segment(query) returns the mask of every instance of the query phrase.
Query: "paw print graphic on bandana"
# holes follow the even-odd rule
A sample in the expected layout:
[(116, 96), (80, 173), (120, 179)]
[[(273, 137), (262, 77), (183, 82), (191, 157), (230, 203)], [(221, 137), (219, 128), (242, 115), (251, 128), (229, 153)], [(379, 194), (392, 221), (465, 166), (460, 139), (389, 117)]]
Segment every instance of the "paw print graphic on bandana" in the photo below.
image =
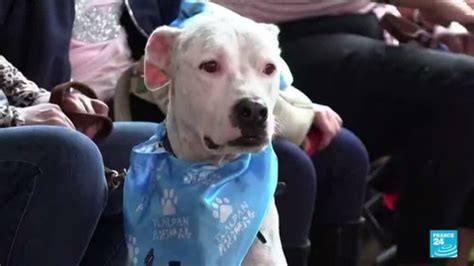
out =
[(164, 189), (164, 194), (162, 198), (161, 202), (163, 209), (163, 215), (167, 216), (170, 215), (175, 215), (176, 213), (176, 206), (178, 199), (179, 198), (175, 195), (174, 194), (174, 190), (172, 189)]
[(129, 235), (126, 242), (127, 242), (128, 258), (131, 266), (132, 265), (136, 265), (138, 264), (138, 260), (137, 257), (139, 253), (139, 248), (137, 247), (137, 243), (136, 238), (131, 235)]
[(217, 220), (218, 218), (221, 223), (225, 223), (234, 210), (230, 204), (230, 203), (229, 199), (225, 198), (221, 199), (222, 198), (216, 198), (214, 202), (212, 203), (213, 211), (213, 215)]

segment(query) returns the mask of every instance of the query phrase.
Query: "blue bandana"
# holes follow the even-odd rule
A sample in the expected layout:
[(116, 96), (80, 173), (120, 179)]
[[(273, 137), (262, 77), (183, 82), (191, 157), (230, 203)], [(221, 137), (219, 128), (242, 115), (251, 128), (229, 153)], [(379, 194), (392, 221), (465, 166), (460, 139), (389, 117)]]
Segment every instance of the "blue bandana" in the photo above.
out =
[(124, 188), (124, 213), (125, 233), (128, 249), (129, 265), (173, 265), (173, 262), (178, 262), (182, 265), (201, 266), (211, 266), (224, 265), (229, 266), (240, 265), (256, 237), (261, 226), (276, 188), (277, 178), (277, 159), (270, 144), (263, 152), (252, 154), (245, 154), (236, 159), (221, 166), (180, 160), (175, 157), (165, 149), (166, 127), (163, 123), (158, 126), (156, 134), (149, 140), (135, 147), (132, 152), (131, 164)]
[[(180, 28), (182, 28), (189, 24), (193, 23), (193, 17), (200, 15), (211, 16), (222, 11), (223, 7), (216, 8), (218, 4), (210, 3), (206, 0), (182, 0), (182, 1), (178, 18), (173, 21), (169, 26)], [(284, 90), (293, 83), (293, 77), (289, 69), (284, 60), (281, 60), (281, 64), (280, 69), (281, 69), (280, 82), (280, 90)]]

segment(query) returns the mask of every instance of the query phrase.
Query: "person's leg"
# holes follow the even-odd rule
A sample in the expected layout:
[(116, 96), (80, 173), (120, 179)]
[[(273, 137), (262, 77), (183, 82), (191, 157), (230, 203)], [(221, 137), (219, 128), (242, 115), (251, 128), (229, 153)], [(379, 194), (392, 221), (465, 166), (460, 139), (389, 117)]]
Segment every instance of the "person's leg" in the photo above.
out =
[[(119, 171), (126, 170), (129, 168), (130, 158), (131, 152), (133, 147), (149, 139), (154, 134), (157, 127), (157, 123), (145, 122), (115, 122), (112, 134), (103, 141), (98, 144), (100, 150), (104, 159), (104, 165), (109, 168)], [(106, 210), (106, 215), (115, 213), (116, 214), (121, 212), (122, 204), (122, 194), (120, 189), (118, 189), (109, 193), (109, 198)]]
[(345, 125), (359, 136), (368, 147), (371, 154), (378, 155), (397, 148), (404, 144), (407, 131), (414, 128), (419, 129), (434, 120), (433, 112), (442, 107), (473, 101), (474, 74), (474, 58), (466, 56), (404, 46), (400, 47), (388, 46), (384, 42), (352, 34), (338, 33), (336, 34), (318, 34), (290, 39), (281, 39), (282, 55), (292, 71), (295, 80), (294, 85), (316, 102), (330, 106), (343, 116)]
[(279, 169), (279, 181), (286, 183), (286, 188), (283, 194), (276, 196), (276, 203), (279, 214), (280, 222), (280, 232), (282, 243), (289, 266), (300, 266), (307, 265), (310, 245), (308, 238), (311, 224), (316, 192), (316, 176), (313, 164), (310, 159), (302, 149), (285, 139), (276, 139), (273, 143), (278, 159)]
[[(121, 186), (113, 191), (109, 191), (108, 205), (97, 227), (86, 254), (81, 262), (81, 265), (110, 265), (117, 266), (126, 261), (125, 247), (122, 214), (123, 186)], [(157, 124), (144, 122), (116, 122), (112, 133), (109, 137), (99, 144), (99, 148), (103, 156), (105, 166), (117, 170), (128, 169), (130, 160), (131, 151), (134, 146), (148, 140), (155, 132)]]
[(304, 19), (297, 21), (292, 21), (280, 24), (280, 39), (284, 40), (296, 40), (302, 37), (318, 34), (341, 34), (339, 33), (363, 36), (369, 38), (382, 40), (384, 37), (384, 32), (379, 24), (379, 20), (375, 14), (352, 14), (354, 15), (334, 16), (326, 16)]
[(347, 127), (363, 140), (372, 156), (376, 156), (403, 150), (408, 156), (407, 160), (417, 161), (416, 165), (423, 169), (413, 169), (414, 176), (407, 176), (400, 195), (398, 233), (398, 258), (401, 263), (436, 263), (429, 256), (429, 229), (455, 228), (460, 215), (463, 202), (474, 185), (474, 169), (470, 161), (474, 156), (474, 114), (471, 104), (474, 100), (474, 59), (470, 57), (407, 47), (392, 47), (376, 40), (349, 34), (325, 34), (302, 37), (296, 40), (284, 40), (282, 44), (283, 54), (294, 74), (295, 86), (303, 90), (315, 101), (329, 105), (341, 114)]
[(359, 259), (359, 245), (362, 222), (361, 223), (362, 207), (365, 196), (366, 180), (369, 169), (369, 161), (367, 152), (364, 146), (358, 138), (348, 130), (343, 129), (327, 148), (315, 154), (312, 159), (314, 163), (318, 177), (318, 185), (316, 203), (311, 234), (311, 241), (313, 245), (310, 265), (341, 266), (356, 266)]
[(0, 190), (0, 265), (78, 265), (92, 235), (96, 225), (106, 203), (107, 188), (104, 176), (101, 156), (95, 144), (82, 134), (60, 127), (36, 126), (0, 129)]

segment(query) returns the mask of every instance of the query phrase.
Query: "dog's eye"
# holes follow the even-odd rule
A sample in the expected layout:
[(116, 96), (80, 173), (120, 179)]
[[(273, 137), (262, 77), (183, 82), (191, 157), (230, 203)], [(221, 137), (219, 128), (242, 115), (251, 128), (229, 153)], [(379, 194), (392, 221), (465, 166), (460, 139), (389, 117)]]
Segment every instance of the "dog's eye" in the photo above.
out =
[(276, 70), (276, 66), (273, 64), (270, 63), (266, 65), (263, 72), (264, 72), (264, 74), (268, 75), (272, 75), (275, 71)]
[(209, 73), (214, 73), (218, 71), (219, 67), (218, 63), (216, 61), (212, 60), (212, 61), (205, 62), (200, 64), (199, 69), (202, 70), (203, 70)]

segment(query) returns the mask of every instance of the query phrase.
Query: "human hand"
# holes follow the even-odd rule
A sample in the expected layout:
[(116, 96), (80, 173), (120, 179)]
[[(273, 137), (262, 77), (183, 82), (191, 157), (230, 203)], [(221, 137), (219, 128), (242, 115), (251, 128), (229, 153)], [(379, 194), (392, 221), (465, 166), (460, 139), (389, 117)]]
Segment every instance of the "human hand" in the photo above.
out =
[(434, 39), (436, 42), (445, 44), (449, 49), (450, 52), (464, 54), (474, 56), (474, 35), (467, 33), (457, 33), (446, 32), (442, 33), (435, 34)]
[(36, 105), (44, 103), (48, 103), (50, 102), (50, 98), (51, 94), (50, 92), (44, 92), (46, 93), (41, 93), (35, 100), (32, 105)]
[(474, 23), (474, 11), (470, 5), (464, 0), (433, 0), (429, 1), (419, 1), (426, 3), (426, 4), (419, 8), (420, 14), (420, 19), (433, 24), (437, 24), (445, 26), (449, 26), (450, 23), (454, 21), (458, 22), (463, 25), (469, 25)]
[(46, 103), (31, 106), (17, 109), (20, 114), (25, 120), (25, 125), (48, 125), (61, 126), (73, 129), (75, 129), (74, 125), (66, 115), (61, 111), (60, 107), (54, 104)]
[(319, 150), (323, 149), (328, 146), (334, 137), (340, 132), (343, 122), (340, 116), (334, 111), (330, 107), (322, 105), (317, 104), (313, 104), (313, 109), (315, 113), (313, 124), (319, 130), (322, 135), (320, 144), (319, 145)]

